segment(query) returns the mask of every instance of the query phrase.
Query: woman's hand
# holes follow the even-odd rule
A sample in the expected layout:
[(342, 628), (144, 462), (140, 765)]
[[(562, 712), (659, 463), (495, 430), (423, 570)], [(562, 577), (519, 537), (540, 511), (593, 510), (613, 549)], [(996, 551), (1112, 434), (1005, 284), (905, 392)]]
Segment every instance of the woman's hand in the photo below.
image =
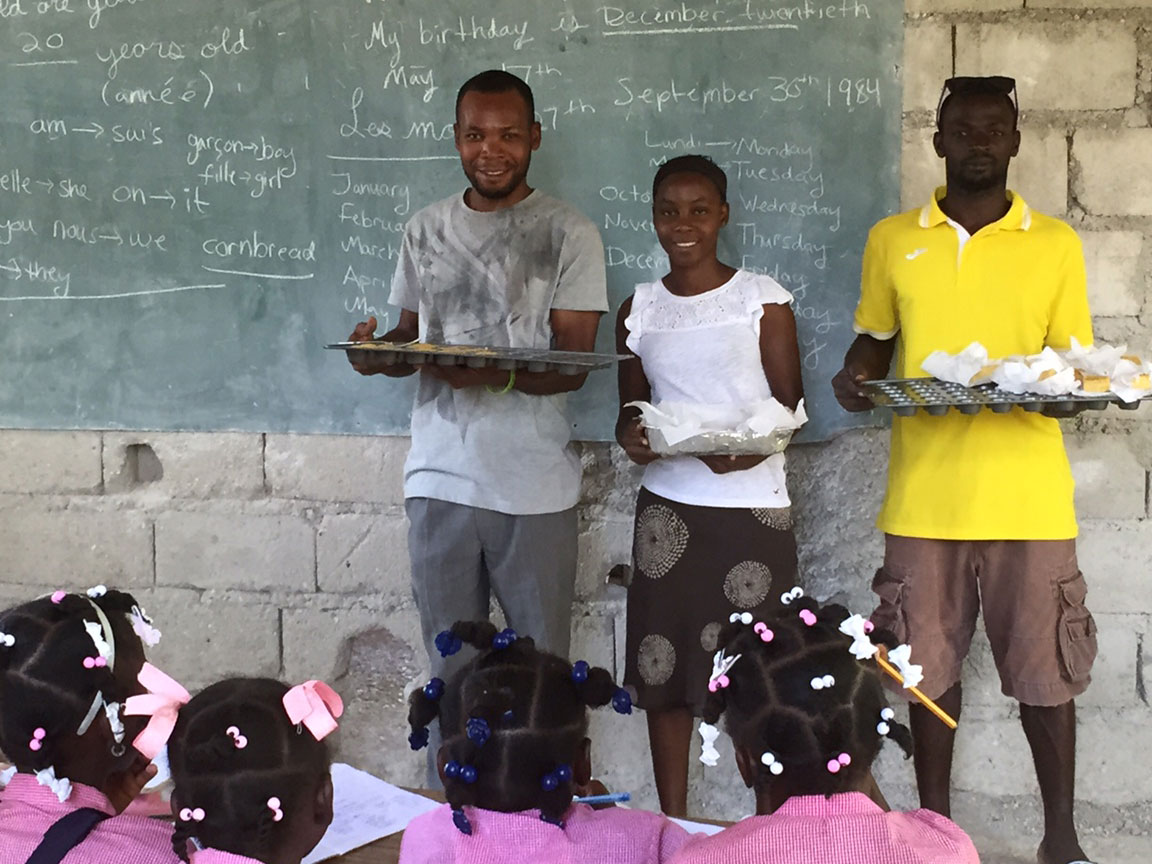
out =
[(621, 420), (617, 429), (617, 440), (631, 460), (640, 465), (646, 465), (661, 457), (652, 451), (645, 429), (640, 418), (636, 417), (628, 420)]

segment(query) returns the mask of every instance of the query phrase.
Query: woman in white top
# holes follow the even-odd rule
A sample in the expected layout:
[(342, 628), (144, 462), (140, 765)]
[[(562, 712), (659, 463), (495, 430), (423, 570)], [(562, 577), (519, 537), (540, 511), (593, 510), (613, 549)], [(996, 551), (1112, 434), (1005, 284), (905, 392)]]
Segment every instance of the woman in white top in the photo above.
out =
[(622, 407), (631, 401), (742, 404), (774, 398), (794, 410), (802, 398), (801, 368), (790, 294), (771, 278), (732, 268), (717, 259), (717, 239), (729, 216), (726, 174), (706, 156), (682, 156), (660, 167), (653, 182), (653, 221), (659, 241), (669, 257), (670, 272), (659, 282), (640, 284), (620, 310), (616, 327), (618, 352), (638, 358), (620, 363), (617, 439), (633, 461), (647, 466), (637, 500), (634, 548), (634, 577), (629, 589), (625, 683), (636, 688), (638, 705), (646, 710), (656, 782), (663, 812), (678, 817), (686, 814), (688, 758), (694, 716), (701, 716), (719, 630), (733, 612), (769, 615), (783, 593), (796, 583), (796, 546), (792, 532), (783, 456), (682, 456), (659, 458), (650, 448), (636, 408)]

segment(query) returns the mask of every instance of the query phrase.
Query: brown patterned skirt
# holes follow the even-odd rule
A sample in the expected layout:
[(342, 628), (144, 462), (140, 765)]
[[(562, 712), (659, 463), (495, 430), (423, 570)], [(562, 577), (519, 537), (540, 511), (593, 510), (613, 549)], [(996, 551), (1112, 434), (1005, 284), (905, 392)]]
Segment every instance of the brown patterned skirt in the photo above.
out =
[(733, 612), (751, 611), (754, 615), (770, 615), (780, 607), (780, 595), (796, 584), (797, 552), (789, 509), (707, 507), (684, 504), (665, 499), (641, 487), (637, 501), (633, 551), (633, 575), (627, 598), (627, 635), (625, 685), (634, 688), (638, 707), (650, 710), (690, 707), (699, 717), (705, 699), (718, 633)]

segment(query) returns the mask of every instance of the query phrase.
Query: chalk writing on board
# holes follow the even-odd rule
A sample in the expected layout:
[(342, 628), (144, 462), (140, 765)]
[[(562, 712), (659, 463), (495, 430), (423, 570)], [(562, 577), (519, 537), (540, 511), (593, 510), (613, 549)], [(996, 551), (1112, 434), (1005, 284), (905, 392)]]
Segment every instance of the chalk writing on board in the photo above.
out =
[[(903, 12), (897, 0), (638, 0), (567, 0), (555, 4), (494, 0), (481, 9), (462, 0), (423, 3), (281, 0), (0, 0), (0, 141), (0, 302), (22, 325), (0, 333), (0, 346), (18, 367), (41, 363), (10, 333), (48, 331), (54, 302), (78, 306), (68, 317), (94, 341), (74, 384), (90, 396), (59, 405), (42, 393), (18, 396), (0, 380), (0, 422), (312, 431), (405, 431), (406, 401), (357, 399), (363, 385), (334, 359), (307, 353), (372, 314), (384, 325), (396, 315), (387, 301), (407, 222), (419, 209), (463, 188), (452, 126), (455, 88), (480, 68), (503, 68), (530, 83), (545, 140), (533, 157), (532, 184), (583, 211), (602, 232), (613, 308), (640, 282), (659, 278), (669, 266), (652, 227), (651, 175), (666, 159), (689, 152), (709, 154), (728, 174), (730, 222), (721, 237), (721, 257), (729, 264), (772, 276), (792, 293), (806, 377), (825, 381), (850, 338), (852, 297), (866, 228), (896, 205), (895, 162), (901, 125), (896, 77)], [(188, 322), (162, 346), (175, 363), (168, 390), (180, 408), (156, 408), (139, 385), (158, 345), (137, 322), (145, 309)], [(594, 377), (573, 400), (578, 436), (611, 437), (612, 376)], [(848, 421), (811, 386), (813, 426), (818, 436)], [(285, 350), (284, 362), (254, 360), (238, 333)], [(203, 333), (221, 334), (204, 352)]]
[(529, 22), (525, 20), (510, 23), (497, 21), (494, 16), (486, 19), (482, 16), (468, 16), (460, 15), (456, 21), (449, 24), (435, 23), (419, 17), (417, 24), (420, 46), (447, 45), (461, 43), (499, 41), (509, 43), (513, 50), (520, 51), (527, 44), (535, 41), (534, 37), (528, 35)]

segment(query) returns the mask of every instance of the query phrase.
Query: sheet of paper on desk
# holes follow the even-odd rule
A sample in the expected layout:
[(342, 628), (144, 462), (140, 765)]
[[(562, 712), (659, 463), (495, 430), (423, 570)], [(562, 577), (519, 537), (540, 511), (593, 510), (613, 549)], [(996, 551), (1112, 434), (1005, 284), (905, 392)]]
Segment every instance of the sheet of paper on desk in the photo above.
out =
[(688, 820), (676, 818), (671, 818), (671, 821), (679, 825), (691, 834), (702, 833), (709, 836), (717, 834), (724, 830), (724, 826), (695, 822)]
[(331, 768), (334, 787), (334, 815), (333, 822), (316, 848), (303, 860), (302, 864), (313, 864), (350, 851), (403, 830), (415, 817), (441, 806), (436, 802), (406, 791), (343, 763), (337, 763)]

